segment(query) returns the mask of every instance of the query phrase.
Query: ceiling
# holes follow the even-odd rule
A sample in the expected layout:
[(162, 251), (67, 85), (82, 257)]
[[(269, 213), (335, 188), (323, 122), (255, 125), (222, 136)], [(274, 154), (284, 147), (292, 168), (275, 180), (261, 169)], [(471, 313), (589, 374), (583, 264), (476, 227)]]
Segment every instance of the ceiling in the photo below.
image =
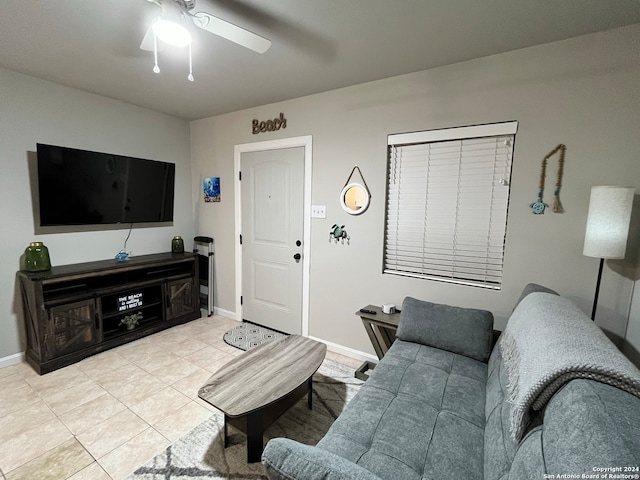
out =
[(160, 10), (158, 6), (146, 0), (0, 0), (0, 67), (119, 100), (189, 120), (207, 117), (397, 75), (436, 67), (640, 22), (640, 0), (205, 0), (197, 0), (195, 11), (205, 11), (271, 39), (271, 49), (261, 55), (194, 27), (193, 60), (194, 83), (187, 80), (188, 66), (186, 49), (159, 53), (160, 74), (153, 74), (153, 53), (138, 49), (145, 32)]

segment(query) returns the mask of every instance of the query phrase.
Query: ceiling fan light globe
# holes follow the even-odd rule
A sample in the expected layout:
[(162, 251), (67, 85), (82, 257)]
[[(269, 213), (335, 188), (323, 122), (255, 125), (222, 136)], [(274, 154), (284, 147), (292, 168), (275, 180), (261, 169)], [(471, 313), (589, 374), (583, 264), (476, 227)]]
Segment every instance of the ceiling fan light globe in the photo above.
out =
[(159, 18), (153, 25), (154, 32), (161, 41), (170, 45), (181, 47), (188, 45), (191, 41), (191, 35), (187, 28), (175, 22)]

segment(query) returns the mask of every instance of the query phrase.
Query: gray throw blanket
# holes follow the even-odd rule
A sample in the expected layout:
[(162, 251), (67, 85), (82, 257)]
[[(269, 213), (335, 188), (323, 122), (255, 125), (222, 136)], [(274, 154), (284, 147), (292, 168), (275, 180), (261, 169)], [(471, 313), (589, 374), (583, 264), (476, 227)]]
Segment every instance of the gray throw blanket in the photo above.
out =
[(499, 344), (509, 380), (508, 390), (511, 406), (510, 431), (518, 442), (526, 431), (532, 410), (541, 410), (556, 391), (572, 379), (581, 378), (590, 379), (609, 384), (640, 397), (640, 372), (615, 346), (595, 324), (568, 299), (547, 293), (532, 293), (523, 299), (511, 315)]

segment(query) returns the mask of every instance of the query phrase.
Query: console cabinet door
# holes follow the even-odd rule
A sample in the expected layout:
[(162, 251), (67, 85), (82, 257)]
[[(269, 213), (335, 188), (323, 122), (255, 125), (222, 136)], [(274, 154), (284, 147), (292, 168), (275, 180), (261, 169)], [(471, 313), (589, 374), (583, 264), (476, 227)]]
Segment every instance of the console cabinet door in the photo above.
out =
[(197, 303), (196, 290), (193, 278), (188, 278), (167, 282), (167, 312), (166, 319), (169, 320), (193, 313), (199, 306)]
[(98, 342), (98, 334), (95, 323), (96, 317), (95, 300), (89, 299), (68, 304), (48, 308), (48, 322), (45, 341), (46, 351), (45, 355), (47, 360), (90, 346)]

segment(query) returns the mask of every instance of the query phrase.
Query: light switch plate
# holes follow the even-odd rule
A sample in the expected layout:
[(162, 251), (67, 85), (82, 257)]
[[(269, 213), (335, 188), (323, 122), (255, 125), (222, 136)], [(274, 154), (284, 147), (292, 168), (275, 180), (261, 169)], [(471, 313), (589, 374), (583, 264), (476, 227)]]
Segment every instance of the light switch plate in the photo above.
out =
[(312, 205), (311, 218), (326, 218), (326, 205)]

